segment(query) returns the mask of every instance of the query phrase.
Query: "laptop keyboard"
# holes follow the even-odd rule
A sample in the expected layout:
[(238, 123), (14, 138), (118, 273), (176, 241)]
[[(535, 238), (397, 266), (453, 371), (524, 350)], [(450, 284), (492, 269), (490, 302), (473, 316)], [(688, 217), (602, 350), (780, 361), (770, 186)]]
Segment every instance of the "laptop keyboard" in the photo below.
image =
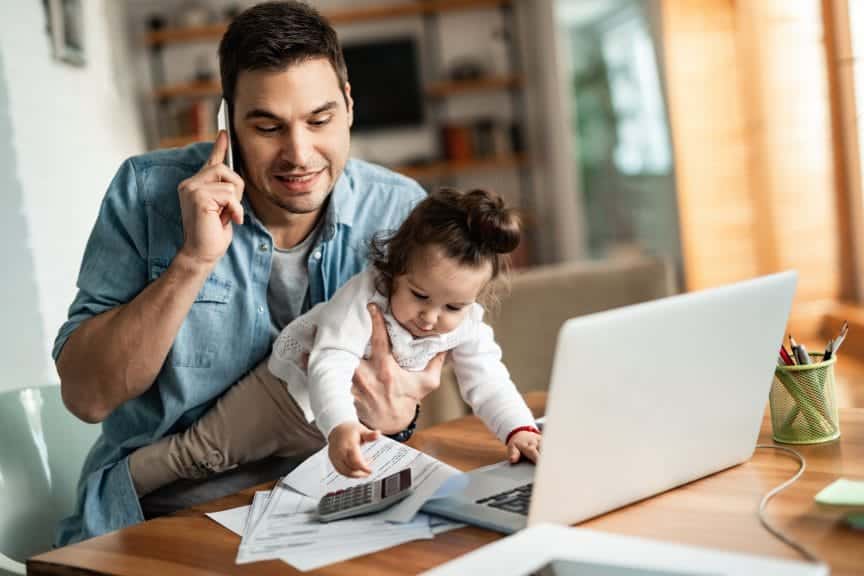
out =
[(527, 515), (533, 486), (533, 482), (476, 501), (477, 504), (484, 504), (494, 508), (524, 515)]

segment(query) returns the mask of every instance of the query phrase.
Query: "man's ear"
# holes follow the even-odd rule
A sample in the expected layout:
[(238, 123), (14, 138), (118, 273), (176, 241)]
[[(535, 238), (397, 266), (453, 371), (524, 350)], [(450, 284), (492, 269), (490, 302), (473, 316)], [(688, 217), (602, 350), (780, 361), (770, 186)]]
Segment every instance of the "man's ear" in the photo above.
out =
[(348, 120), (348, 125), (350, 129), (353, 124), (353, 100), (351, 96), (351, 87), (350, 83), (346, 82), (344, 88), (344, 95), (346, 103)]

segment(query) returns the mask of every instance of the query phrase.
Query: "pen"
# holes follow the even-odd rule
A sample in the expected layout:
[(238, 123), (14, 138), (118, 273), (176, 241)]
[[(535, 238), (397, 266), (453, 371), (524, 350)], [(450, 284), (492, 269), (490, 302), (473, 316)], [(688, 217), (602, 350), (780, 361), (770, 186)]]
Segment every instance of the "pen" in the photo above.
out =
[(837, 351), (845, 339), (847, 335), (848, 331), (848, 322), (844, 321), (839, 334), (835, 341), (835, 342), (832, 348), (832, 354), (836, 354)]
[(826, 348), (826, 353), (822, 360), (827, 360), (834, 356), (845, 339), (848, 332), (848, 322), (845, 320), (837, 337), (829, 341), (828, 345)]
[(784, 365), (794, 365), (795, 363), (790, 356), (783, 345), (781, 344), (779, 352), (782, 361)]
[(799, 364), (806, 365), (812, 363), (804, 344), (798, 344), (798, 354)]
[(802, 355), (802, 346), (798, 344), (790, 333), (789, 340), (793, 355), (799, 365), (809, 364), (809, 357), (806, 353), (806, 350), (804, 350)]

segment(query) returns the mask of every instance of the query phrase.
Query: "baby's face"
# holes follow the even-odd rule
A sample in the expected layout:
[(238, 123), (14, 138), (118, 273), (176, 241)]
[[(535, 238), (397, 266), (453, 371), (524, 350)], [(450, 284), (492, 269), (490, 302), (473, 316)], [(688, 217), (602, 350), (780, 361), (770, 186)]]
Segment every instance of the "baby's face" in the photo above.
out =
[(437, 248), (431, 247), (422, 250), (409, 265), (407, 273), (395, 279), (390, 301), (391, 312), (400, 325), (416, 337), (425, 337), (449, 332), (459, 326), (491, 276), (491, 264), (487, 263), (477, 268), (467, 267), (441, 255)]

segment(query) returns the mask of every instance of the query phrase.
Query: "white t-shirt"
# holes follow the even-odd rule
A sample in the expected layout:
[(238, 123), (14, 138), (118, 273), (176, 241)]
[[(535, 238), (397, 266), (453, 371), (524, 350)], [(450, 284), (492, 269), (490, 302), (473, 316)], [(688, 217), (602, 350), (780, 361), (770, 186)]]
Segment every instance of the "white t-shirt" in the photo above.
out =
[(271, 320), (272, 334), (274, 338), (283, 328), (300, 315), (307, 296), (308, 288), (308, 270), (307, 261), (309, 252), (318, 233), (319, 224), (300, 244), (288, 249), (281, 249), (274, 246), (267, 296)]
[[(462, 397), (502, 442), (514, 428), (535, 424), (532, 415), (510, 378), (509, 372), (501, 361), (501, 349), (494, 340), (492, 328), (482, 321), (483, 308), (475, 302), (459, 326), (448, 333), (421, 338), (414, 337), (391, 316), (388, 299), (375, 288), (376, 273), (371, 268), (353, 277), (326, 302), (320, 303), (285, 327), (274, 343), (268, 366), (273, 374), (283, 380), (309, 421), (314, 421), (326, 438), (337, 424), (358, 420), (351, 392), (352, 378), (361, 358), (369, 356), (372, 325), (367, 303), (376, 303), (383, 312), (395, 361), (406, 370), (421, 371), (436, 354), (449, 350)], [(303, 356), (308, 353), (308, 371), (303, 369)]]

